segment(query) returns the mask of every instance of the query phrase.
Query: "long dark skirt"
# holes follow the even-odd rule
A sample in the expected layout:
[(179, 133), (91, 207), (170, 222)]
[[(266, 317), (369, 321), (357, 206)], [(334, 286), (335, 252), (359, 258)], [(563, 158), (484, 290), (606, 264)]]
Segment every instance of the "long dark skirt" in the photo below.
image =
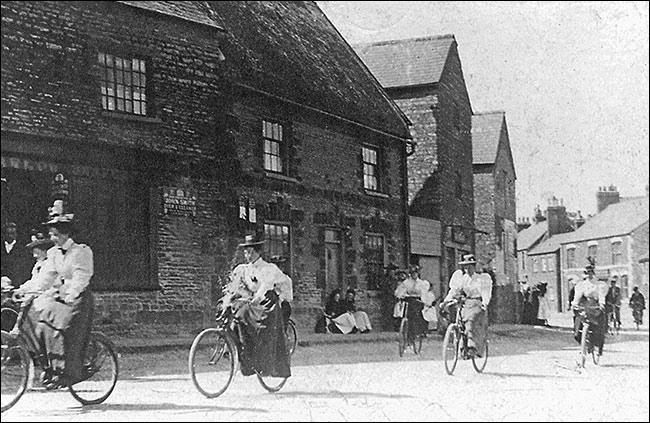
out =
[(83, 358), (89, 341), (94, 311), (94, 299), (92, 293), (87, 290), (80, 295), (72, 304), (66, 304), (52, 300), (46, 304), (40, 316), (39, 329), (43, 334), (48, 358), (53, 369), (64, 369), (64, 375), (69, 384), (74, 384), (84, 379), (83, 367)]
[(421, 314), (424, 307), (424, 304), (414, 298), (408, 298), (407, 296), (406, 300), (408, 304), (407, 316), (409, 328), (408, 333), (408, 340), (409, 342), (413, 340), (415, 336), (419, 336), (427, 333), (428, 329), (428, 323)]
[[(598, 348), (598, 353), (602, 354), (607, 326), (607, 319), (606, 314), (599, 307), (598, 302), (590, 298), (584, 303), (585, 311), (590, 322), (590, 327), (589, 331), (593, 346)], [(583, 318), (578, 314), (574, 320), (574, 338), (579, 344), (581, 341), (581, 336), (583, 325)]]
[(258, 305), (248, 304), (244, 306), (238, 312), (245, 324), (242, 325), (241, 366), (241, 371), (244, 376), (252, 375), (257, 372), (264, 376), (283, 377), (291, 377), (289, 358), (285, 336), (283, 313), (280, 305), (276, 303), (269, 311)]

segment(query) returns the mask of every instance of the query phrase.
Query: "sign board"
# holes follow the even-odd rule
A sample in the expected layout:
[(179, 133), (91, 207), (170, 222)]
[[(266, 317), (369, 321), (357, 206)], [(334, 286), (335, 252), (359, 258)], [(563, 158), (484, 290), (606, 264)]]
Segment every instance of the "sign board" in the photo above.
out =
[(196, 216), (196, 205), (197, 199), (196, 190), (170, 187), (165, 187), (163, 194), (163, 212), (165, 215), (182, 216)]

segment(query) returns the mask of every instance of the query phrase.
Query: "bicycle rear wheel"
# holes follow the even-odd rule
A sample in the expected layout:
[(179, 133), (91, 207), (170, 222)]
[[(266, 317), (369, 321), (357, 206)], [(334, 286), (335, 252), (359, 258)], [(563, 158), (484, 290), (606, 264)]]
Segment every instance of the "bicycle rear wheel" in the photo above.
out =
[(399, 331), (398, 344), (398, 348), (399, 356), (402, 357), (405, 351), (408, 344), (407, 340), (408, 334), (408, 318), (403, 318), (400, 325)]
[(73, 397), (84, 405), (91, 405), (100, 404), (108, 398), (114, 389), (118, 378), (119, 369), (117, 355), (114, 347), (111, 341), (103, 334), (96, 332), (91, 334), (90, 340), (84, 355), (84, 371), (86, 375), (85, 379), (73, 385), (69, 386), (69, 390)]
[(214, 398), (224, 393), (234, 377), (238, 355), (235, 343), (227, 333), (220, 329), (208, 328), (197, 335), (192, 344), (189, 355), (189, 370), (193, 384), (206, 398)]
[(481, 357), (475, 356), (475, 355), (471, 357), (472, 363), (473, 366), (476, 372), (481, 373), (482, 373), (485, 368), (487, 362), (488, 356), (488, 347), (489, 343), (486, 339), (485, 349), (484, 347), (484, 353)]
[(259, 382), (263, 388), (272, 393), (277, 392), (284, 386), (288, 378), (286, 377), (262, 376), (260, 373), (256, 372), (257, 377)]
[(297, 346), (297, 332), (294, 320), (289, 319), (288, 323), (285, 329), (285, 331), (287, 342), (287, 347), (290, 355), (293, 354)]
[(456, 367), (459, 357), (460, 338), (457, 323), (452, 323), (447, 328), (443, 342), (443, 359), (446, 371), (450, 375), (452, 375)]
[(18, 343), (16, 339), (3, 330), (1, 333), (1, 349), (0, 366), (1, 364), (0, 393), (1, 398), (0, 407), (0, 411), (3, 412), (14, 406), (25, 392), (28, 384), (30, 356), (24, 347)]

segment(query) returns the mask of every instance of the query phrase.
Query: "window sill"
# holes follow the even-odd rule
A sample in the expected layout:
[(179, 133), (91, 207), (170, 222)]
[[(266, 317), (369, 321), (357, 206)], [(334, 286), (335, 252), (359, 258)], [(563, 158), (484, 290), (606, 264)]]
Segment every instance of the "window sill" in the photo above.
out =
[(162, 121), (159, 117), (155, 117), (143, 116), (131, 114), (121, 113), (104, 110), (102, 110), (101, 114), (106, 117), (118, 119), (128, 120), (132, 121), (150, 123), (162, 123)]
[(380, 198), (381, 198), (387, 199), (391, 197), (387, 194), (375, 191), (370, 191), (372, 190), (365, 189), (365, 193), (368, 195)]
[(298, 179), (284, 175), (271, 172), (267, 171), (264, 171), (265, 178), (266, 177), (267, 177), (280, 180), (282, 181), (294, 183), (298, 183)]

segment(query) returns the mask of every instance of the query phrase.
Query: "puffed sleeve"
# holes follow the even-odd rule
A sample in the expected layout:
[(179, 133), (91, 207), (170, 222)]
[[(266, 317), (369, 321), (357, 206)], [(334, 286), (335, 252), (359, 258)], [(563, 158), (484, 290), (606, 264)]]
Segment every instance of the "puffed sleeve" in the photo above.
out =
[(87, 287), (94, 272), (93, 255), (91, 248), (85, 245), (81, 245), (75, 252), (75, 255), (71, 265), (72, 267), (71, 271), (72, 279), (65, 281), (66, 289), (66, 302), (69, 302), (77, 298)]
[(463, 286), (463, 279), (464, 275), (461, 269), (455, 271), (452, 275), (450, 279), (449, 286), (449, 291), (444, 300), (444, 302), (450, 301), (461, 293)]
[(404, 280), (401, 282), (400, 282), (396, 289), (394, 293), (394, 296), (398, 298), (404, 298), (406, 295), (406, 288), (404, 284)]
[(491, 300), (492, 292), (492, 286), (493, 282), (491, 277), (488, 273), (484, 273), (480, 275), (481, 277), (481, 281), (480, 285), (482, 301), (483, 305), (486, 307), (488, 306)]
[(606, 296), (608, 292), (609, 288), (605, 282), (599, 281), (597, 286), (598, 292), (598, 298), (599, 304), (601, 307), (605, 307), (606, 301)]

